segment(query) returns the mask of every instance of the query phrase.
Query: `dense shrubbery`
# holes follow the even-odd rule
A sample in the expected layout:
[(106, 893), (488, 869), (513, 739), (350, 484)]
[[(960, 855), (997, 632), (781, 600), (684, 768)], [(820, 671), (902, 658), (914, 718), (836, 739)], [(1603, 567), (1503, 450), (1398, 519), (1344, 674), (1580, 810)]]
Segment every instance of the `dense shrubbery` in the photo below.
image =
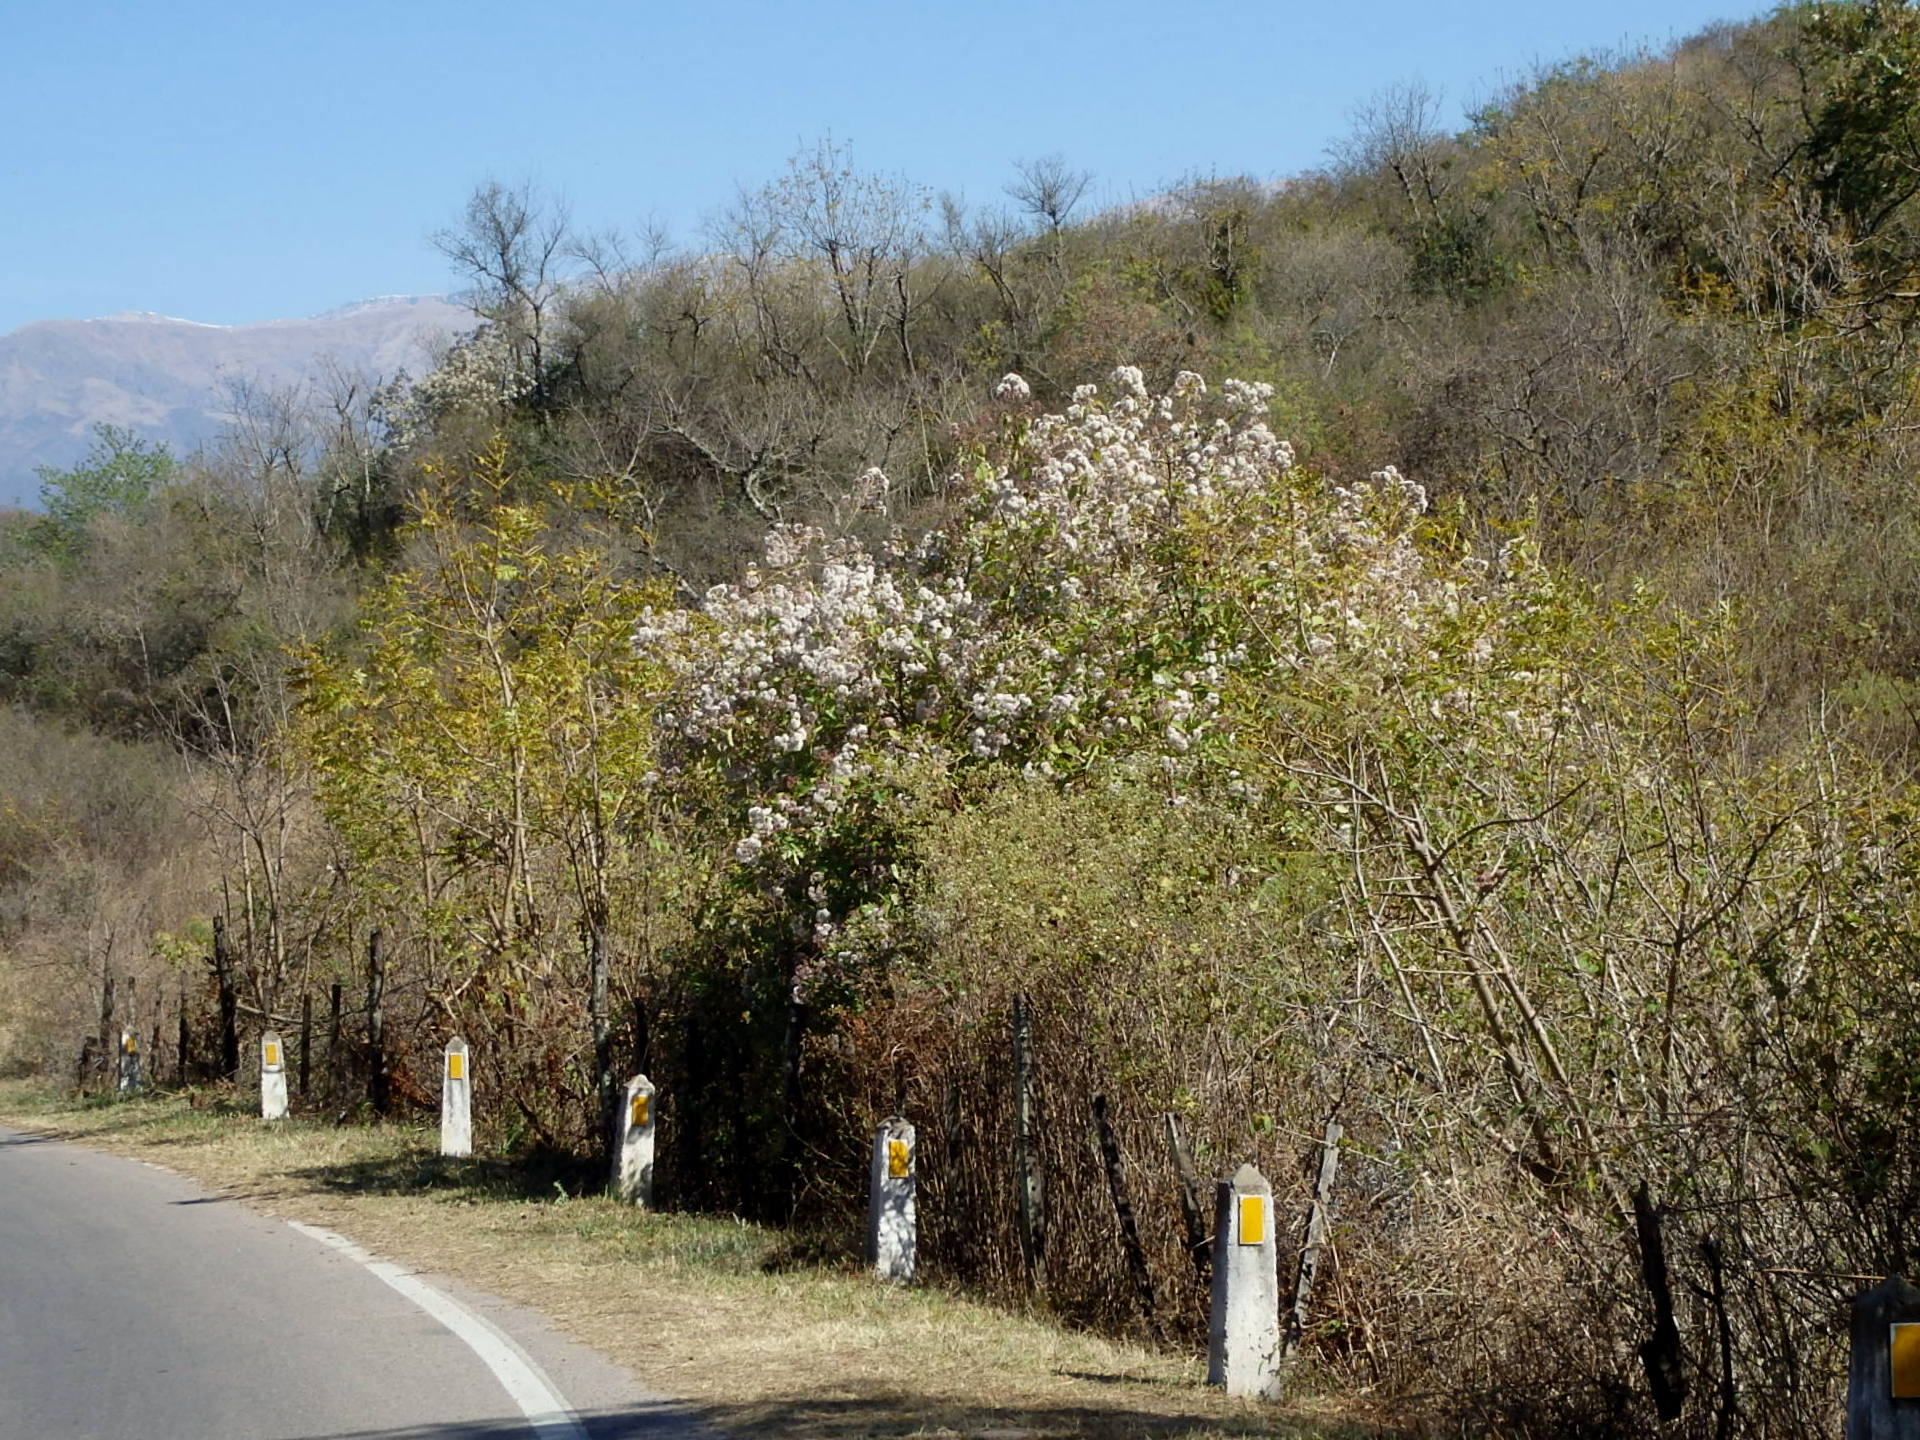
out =
[[(1786, 11), (1673, 49), (1546, 70), (1447, 136), (1417, 88), (1380, 96), (1328, 172), (1282, 184), (1194, 181), (1141, 209), (1076, 219), (1085, 180), (1056, 160), (1022, 166), (1011, 214), (944, 203), (823, 147), (741, 202), (690, 255), (573, 246), (535, 195), (488, 186), (442, 243), (472, 277), (484, 329), (421, 383), (252, 400), (227, 445), (180, 467), (117, 436), (0, 535), (0, 923), (9, 1061), (70, 1066), (106, 975), (141, 974), (136, 1024), (184, 1002), (203, 1071), (217, 1067), (210, 919), (224, 921), (225, 1001), (250, 1029), (347, 986), (339, 1109), (361, 1094), (363, 958), (376, 927), (386, 943), (386, 1068), (396, 1104), (427, 1098), (429, 1059), (452, 1028), (474, 1043), (495, 1143), (592, 1150), (611, 1077), (636, 1064), (663, 1084), (662, 1194), (844, 1231), (864, 1184), (859, 1136), (895, 1105), (920, 1124), (929, 1273), (1096, 1323), (1194, 1339), (1203, 1314), (1162, 1126), (1176, 1116), (1204, 1172), (1253, 1156), (1301, 1208), (1324, 1123), (1344, 1124), (1335, 1260), (1316, 1292), (1306, 1351), (1337, 1384), (1474, 1434), (1649, 1434), (1663, 1399), (1684, 1435), (1804, 1435), (1830, 1426), (1844, 1277), (1910, 1265), (1920, 1177), (1901, 1116), (1919, 1084), (1899, 1027), (1916, 985), (1912, 695), (1920, 648), (1909, 345), (1920, 220), (1907, 138), (1920, 113), (1920, 19), (1905, 5), (1866, 1)], [(1007, 1026), (1016, 995), (1034, 1017), (1046, 1242), (1029, 1267), (1015, 1221)], [(1144, 1276), (1121, 1246), (1093, 1100), (1114, 1128), (1145, 1251)], [(1642, 1267), (1654, 1228), (1663, 1236), (1674, 1329)]]

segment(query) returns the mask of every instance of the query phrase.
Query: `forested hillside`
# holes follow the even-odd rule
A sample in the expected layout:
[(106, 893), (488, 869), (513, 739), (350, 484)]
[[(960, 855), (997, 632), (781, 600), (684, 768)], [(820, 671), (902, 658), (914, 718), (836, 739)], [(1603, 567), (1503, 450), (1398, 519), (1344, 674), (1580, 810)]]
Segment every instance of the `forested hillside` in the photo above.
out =
[[(591, 1154), (614, 1078), (642, 1068), (662, 1087), (661, 1193), (671, 1202), (830, 1228), (864, 1204), (866, 1133), (895, 1108), (920, 1126), (922, 1250), (932, 1279), (1187, 1345), (1205, 1329), (1204, 1251), (1168, 1148), (1169, 1115), (1203, 1178), (1255, 1159), (1303, 1226), (1329, 1120), (1342, 1125), (1332, 1233), (1299, 1339), (1311, 1375), (1384, 1415), (1510, 1436), (1831, 1434), (1854, 1278), (1916, 1265), (1920, 859), (1912, 839), (1920, 637), (1920, 12), (1887, 0), (1790, 7), (1659, 52), (1568, 61), (1504, 90), (1455, 135), (1418, 85), (1377, 95), (1325, 170), (1276, 184), (1207, 175), (1125, 211), (1088, 213), (1088, 178), (1057, 157), (1019, 163), (1002, 198), (961, 200), (815, 146), (684, 245), (580, 234), (533, 188), (482, 187), (441, 237), (485, 323), (419, 383), (262, 398), (220, 447), (188, 463), (113, 433), (0, 533), (0, 1054), (71, 1077), (86, 1039), (132, 1018), (161, 1074), (217, 1079), (252, 1033), (315, 1012), (313, 1104), (350, 1117), (430, 1102), (439, 1047), (456, 1030), (473, 1043), (484, 1144)], [(1029, 1029), (1037, 1123), (1021, 1148), (1014, 1015)], [(338, 1050), (324, 1043), (335, 984), (346, 997)], [(1015, 1152), (1037, 1179), (1024, 1224)]]

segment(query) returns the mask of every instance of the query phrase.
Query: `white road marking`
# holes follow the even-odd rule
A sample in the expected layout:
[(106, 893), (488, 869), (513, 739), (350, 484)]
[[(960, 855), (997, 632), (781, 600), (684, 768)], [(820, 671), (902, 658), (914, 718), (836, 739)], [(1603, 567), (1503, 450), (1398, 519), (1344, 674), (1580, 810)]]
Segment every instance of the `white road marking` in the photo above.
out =
[(577, 1416), (534, 1360), (496, 1326), (399, 1265), (380, 1260), (341, 1235), (291, 1220), (289, 1227), (334, 1249), (358, 1263), (447, 1328), (479, 1357), (522, 1411), (537, 1440), (588, 1440)]

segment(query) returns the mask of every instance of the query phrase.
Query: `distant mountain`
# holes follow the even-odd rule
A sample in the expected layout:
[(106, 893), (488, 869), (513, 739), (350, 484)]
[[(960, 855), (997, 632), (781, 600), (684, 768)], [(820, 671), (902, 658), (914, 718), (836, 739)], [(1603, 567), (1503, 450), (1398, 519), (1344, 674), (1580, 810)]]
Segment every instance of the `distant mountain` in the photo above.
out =
[(30, 324), (0, 337), (0, 506), (33, 503), (40, 489), (35, 467), (71, 465), (84, 456), (96, 423), (128, 427), (146, 439), (165, 442), (181, 457), (215, 434), (226, 419), (226, 384), (236, 378), (269, 387), (286, 387), (316, 377), (329, 365), (386, 379), (402, 369), (419, 376), (439, 345), (477, 324), (471, 312), (440, 297), (381, 297), (310, 317), (221, 327), (141, 312)]

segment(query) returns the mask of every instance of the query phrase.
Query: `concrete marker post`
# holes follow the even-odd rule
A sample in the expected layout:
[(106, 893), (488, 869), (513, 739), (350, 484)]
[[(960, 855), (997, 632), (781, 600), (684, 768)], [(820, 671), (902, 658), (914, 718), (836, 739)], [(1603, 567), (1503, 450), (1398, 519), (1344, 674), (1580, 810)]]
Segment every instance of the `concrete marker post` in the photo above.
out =
[(443, 1063), (440, 1153), (444, 1156), (462, 1158), (472, 1155), (471, 1098), (471, 1073), (469, 1048), (465, 1040), (456, 1035), (446, 1045)]
[(911, 1283), (917, 1267), (917, 1243), (915, 1127), (902, 1117), (892, 1116), (875, 1129), (872, 1146), (867, 1257), (877, 1278), (894, 1283)]
[(1891, 1275), (1879, 1285), (1857, 1296), (1852, 1304), (1849, 1378), (1846, 1406), (1848, 1440), (1920, 1440), (1920, 1290), (1901, 1277)]
[(652, 1207), (656, 1122), (656, 1086), (643, 1074), (632, 1076), (625, 1084), (616, 1121), (612, 1183), (615, 1195), (623, 1201), (644, 1208)]
[(118, 1091), (123, 1094), (137, 1092), (141, 1085), (139, 1037), (132, 1029), (124, 1029), (120, 1035), (118, 1079)]
[(277, 1031), (267, 1030), (262, 1035), (260, 1042), (261, 1080), (261, 1114), (263, 1119), (273, 1121), (285, 1119), (288, 1113), (288, 1089), (285, 1071), (285, 1051), (283, 1042)]
[(1281, 1383), (1281, 1345), (1276, 1245), (1271, 1184), (1254, 1166), (1245, 1163), (1232, 1177), (1218, 1182), (1212, 1278), (1208, 1383), (1223, 1386), (1229, 1395), (1273, 1400), (1279, 1398)]

